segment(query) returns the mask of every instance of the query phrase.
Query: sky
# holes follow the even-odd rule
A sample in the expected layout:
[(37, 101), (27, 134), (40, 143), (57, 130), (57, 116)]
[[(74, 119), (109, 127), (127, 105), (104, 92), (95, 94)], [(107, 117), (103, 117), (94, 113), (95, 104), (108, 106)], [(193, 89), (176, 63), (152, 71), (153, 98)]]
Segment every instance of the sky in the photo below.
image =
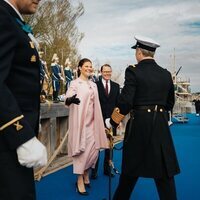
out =
[(161, 47), (156, 50), (155, 58), (158, 64), (164, 68), (166, 68), (170, 71), (178, 70), (182, 65), (179, 75), (182, 80), (186, 80), (190, 79), (191, 86), (190, 87), (192, 92), (200, 92), (200, 0), (169, 0), (165, 1), (161, 0), (108, 0), (104, 1), (100, 0), (76, 0), (76, 3), (81, 2), (83, 3), (85, 12), (77, 21), (77, 25), (80, 32), (84, 33), (84, 37), (79, 46), (79, 51), (82, 57), (87, 57), (93, 61), (93, 65), (97, 68), (105, 63), (110, 63), (116, 75), (121, 74), (119, 81), (123, 83), (125, 70), (128, 65), (137, 63), (135, 57), (135, 50), (131, 49), (131, 48), (135, 43), (134, 35), (141, 35), (150, 37), (160, 43)]

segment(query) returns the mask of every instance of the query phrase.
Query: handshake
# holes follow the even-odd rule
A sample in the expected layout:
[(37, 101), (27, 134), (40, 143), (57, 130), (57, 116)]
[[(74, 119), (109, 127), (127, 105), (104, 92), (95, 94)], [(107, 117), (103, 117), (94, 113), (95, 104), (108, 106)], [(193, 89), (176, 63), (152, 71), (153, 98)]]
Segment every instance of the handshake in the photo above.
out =
[(73, 103), (74, 104), (75, 104), (79, 105), (80, 103), (80, 99), (75, 97), (78, 95), (76, 94), (71, 97), (67, 98), (66, 97), (65, 105), (69, 106), (70, 105)]
[(112, 119), (113, 118), (106, 118), (105, 121), (105, 125), (107, 129), (115, 128), (115, 130), (118, 126), (119, 128), (119, 124), (115, 123)]

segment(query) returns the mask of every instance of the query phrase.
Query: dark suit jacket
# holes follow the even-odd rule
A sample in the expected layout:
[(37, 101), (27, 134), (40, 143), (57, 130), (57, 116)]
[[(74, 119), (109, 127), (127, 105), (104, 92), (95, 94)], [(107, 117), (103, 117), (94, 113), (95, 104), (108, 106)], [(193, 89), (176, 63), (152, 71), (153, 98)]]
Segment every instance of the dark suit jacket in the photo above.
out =
[[(21, 20), (12, 7), (2, 0), (0, 2), (0, 152), (16, 148), (34, 136), (38, 130), (39, 108), (40, 80), (40, 67), (38, 54), (32, 42), (28, 36), (23, 30), (16, 20), (17, 17), (20, 21)], [(24, 127), (17, 131), (17, 123)]]
[(119, 89), (119, 84), (115, 82), (111, 81), (110, 82), (110, 92), (108, 96), (106, 94), (104, 86), (101, 80), (100, 78), (100, 80), (96, 82), (98, 89), (100, 103), (103, 117), (104, 121), (105, 121), (106, 118), (110, 118), (113, 110), (115, 108), (116, 104), (119, 95), (120, 87)]

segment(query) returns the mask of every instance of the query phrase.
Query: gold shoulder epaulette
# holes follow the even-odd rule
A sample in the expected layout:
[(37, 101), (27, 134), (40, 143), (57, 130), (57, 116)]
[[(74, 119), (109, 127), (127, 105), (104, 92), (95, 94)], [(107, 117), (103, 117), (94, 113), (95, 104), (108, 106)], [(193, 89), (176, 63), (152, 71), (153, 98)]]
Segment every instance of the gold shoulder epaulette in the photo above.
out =
[(124, 115), (120, 113), (120, 109), (119, 108), (115, 108), (111, 116), (112, 120), (117, 124), (119, 124), (123, 119), (125, 115)]
[(22, 115), (21, 115), (17, 117), (8, 122), (2, 126), (0, 127), (0, 131), (1, 131), (10, 126), (11, 125), (12, 125), (16, 126), (16, 130), (18, 131), (22, 129), (24, 127), (19, 123), (19, 119), (20, 120), (25, 117)]
[(133, 65), (131, 65), (129, 66), (135, 68), (137, 66)]

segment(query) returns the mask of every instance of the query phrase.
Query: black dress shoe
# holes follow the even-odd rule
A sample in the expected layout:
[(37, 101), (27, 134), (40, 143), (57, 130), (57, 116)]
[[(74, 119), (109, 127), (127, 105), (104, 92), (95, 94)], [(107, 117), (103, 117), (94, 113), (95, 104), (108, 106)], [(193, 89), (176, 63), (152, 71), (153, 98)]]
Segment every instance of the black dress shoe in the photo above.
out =
[(85, 196), (89, 194), (87, 191), (83, 192), (79, 192), (81, 191), (79, 190), (77, 182), (75, 183), (76, 191), (77, 192), (81, 195), (84, 195)]
[(104, 175), (114, 177), (115, 175), (115, 174), (111, 172), (111, 175), (109, 172), (105, 171), (104, 170)]

